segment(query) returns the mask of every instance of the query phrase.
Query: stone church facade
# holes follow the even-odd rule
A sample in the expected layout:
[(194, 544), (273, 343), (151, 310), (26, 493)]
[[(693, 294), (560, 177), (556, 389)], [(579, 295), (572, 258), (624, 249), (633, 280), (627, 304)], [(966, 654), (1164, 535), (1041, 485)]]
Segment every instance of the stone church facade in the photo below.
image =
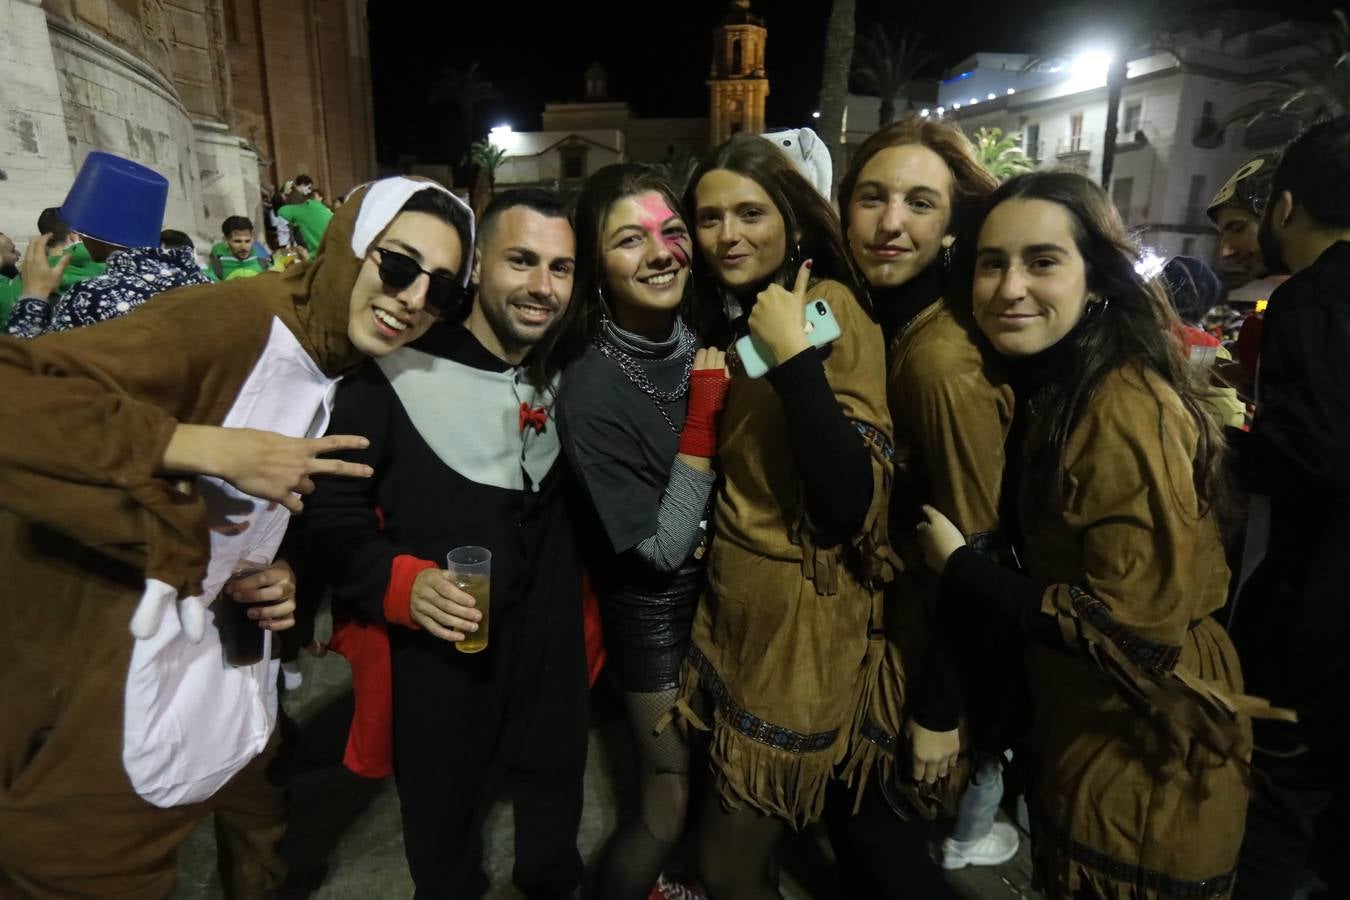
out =
[(85, 154), (96, 148), (131, 158), (167, 176), (171, 185), (164, 226), (187, 231), (199, 240), (214, 239), (224, 217), (238, 213), (259, 219), (261, 189), (305, 171), (332, 197), (376, 175), (370, 92), (368, 44), (363, 0), (317, 0), (299, 5), (243, 0), (0, 0), (0, 200), (0, 230), (22, 243), (32, 237), (40, 210), (60, 204)]

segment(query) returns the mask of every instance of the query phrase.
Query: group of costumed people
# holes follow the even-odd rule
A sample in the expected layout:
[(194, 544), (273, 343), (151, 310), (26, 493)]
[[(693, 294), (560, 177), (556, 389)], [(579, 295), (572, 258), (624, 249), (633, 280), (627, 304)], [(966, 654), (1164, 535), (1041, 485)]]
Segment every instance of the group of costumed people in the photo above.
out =
[[(1136, 251), (1107, 195), (1078, 173), (1035, 172), (998, 184), (953, 126), (914, 118), (881, 129), (854, 152), (840, 183), (838, 211), (779, 144), (738, 134), (707, 155), (682, 194), (654, 168), (611, 165), (590, 177), (567, 212), (537, 196), (497, 198), (475, 237), (472, 213), (433, 183), (397, 177), (357, 189), (338, 210), (314, 258), (283, 272), (158, 296), (128, 317), (35, 340), (0, 339), (0, 878), (37, 896), (165, 895), (173, 882), (174, 850), (212, 809), (237, 818), (240, 842), (274, 839), (258, 815), (255, 768), (275, 750), (276, 665), (270, 632), (293, 622), (294, 574), (273, 557), (291, 528), (315, 578), (327, 577), (353, 666), (358, 716), (347, 761), (371, 749), (398, 785), (418, 896), (469, 896), (484, 890), (472, 787), (494, 760), (516, 775), (516, 882), (530, 896), (566, 896), (581, 882), (576, 848), (587, 715), (581, 564), (584, 561), (604, 632), (606, 669), (621, 692), (640, 764), (639, 813), (621, 825), (598, 866), (596, 895), (646, 897), (688, 830), (695, 870), (713, 899), (777, 897), (775, 851), (787, 831), (823, 821), (849, 896), (914, 896), (925, 861), (901, 853), (929, 817), (956, 817), (955, 851), (994, 831), (1005, 749), (1024, 773), (1039, 887), (1050, 897), (1224, 898), (1233, 892), (1251, 778), (1251, 720), (1294, 716), (1246, 694), (1236, 650), (1212, 615), (1227, 601), (1222, 440), (1162, 283), (1141, 275)], [(482, 544), (494, 553), (489, 650), (474, 656), (453, 648), (488, 622), (438, 562), (456, 544)], [(269, 631), (261, 661), (222, 667), (218, 597), (278, 603), (254, 617)]]

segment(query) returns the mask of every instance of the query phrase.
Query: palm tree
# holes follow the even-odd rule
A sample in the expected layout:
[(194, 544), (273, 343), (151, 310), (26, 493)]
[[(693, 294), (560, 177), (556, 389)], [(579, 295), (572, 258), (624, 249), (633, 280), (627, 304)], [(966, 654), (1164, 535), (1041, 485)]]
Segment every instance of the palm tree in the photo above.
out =
[(1036, 165), (1025, 153), (1022, 147), (1020, 134), (1005, 134), (998, 128), (982, 128), (977, 131), (975, 142), (978, 157), (987, 169), (997, 178), (1002, 181), (1035, 169)]
[(1316, 38), (1312, 35), (1305, 45), (1309, 55), (1290, 60), (1274, 78), (1254, 84), (1251, 88), (1263, 92), (1259, 98), (1243, 106), (1229, 117), (1229, 121), (1243, 120), (1250, 124), (1263, 117), (1282, 117), (1307, 122), (1327, 120), (1350, 112), (1350, 19), (1343, 10), (1332, 10), (1333, 21), (1328, 28), (1318, 29)]
[(831, 156), (833, 179), (830, 192), (833, 197), (845, 166), (842, 142), (844, 113), (847, 101), (848, 76), (851, 68), (855, 31), (855, 0), (832, 0), (831, 10), (827, 25), (819, 106), (820, 117), (818, 121), (822, 139), (828, 148)]
[(495, 195), (495, 173), (508, 155), (505, 149), (488, 141), (479, 141), (471, 145), (469, 151), (469, 162), (486, 175), (489, 197)]
[(911, 26), (888, 28), (878, 21), (871, 30), (857, 38), (854, 51), (852, 77), (862, 90), (879, 95), (881, 100), (878, 127), (884, 127), (895, 119), (895, 100), (914, 77), (933, 57), (921, 48), (922, 38)]
[(1056, 50), (1035, 57), (1026, 66), (1032, 68), (1051, 60), (1061, 61), (1086, 48), (1106, 46), (1111, 48), (1111, 59), (1106, 73), (1107, 114), (1102, 156), (1101, 184), (1109, 190), (1113, 172), (1120, 103), (1127, 78), (1127, 61), (1140, 50), (1172, 47), (1176, 33), (1201, 21), (1207, 15), (1212, 20), (1220, 6), (1211, 0), (1135, 0), (1125, 3), (1114, 0), (1083, 0), (1059, 14), (1051, 45)]
[(428, 95), (428, 105), (434, 109), (446, 105), (456, 107), (460, 118), (462, 147), (470, 141), (474, 131), (473, 123), (475, 112), (482, 103), (501, 97), (499, 93), (490, 82), (480, 76), (478, 62), (473, 62), (466, 69), (448, 68), (442, 70)]
[(688, 150), (682, 148), (665, 160), (655, 165), (675, 188), (677, 195), (682, 195), (699, 162), (699, 158)]

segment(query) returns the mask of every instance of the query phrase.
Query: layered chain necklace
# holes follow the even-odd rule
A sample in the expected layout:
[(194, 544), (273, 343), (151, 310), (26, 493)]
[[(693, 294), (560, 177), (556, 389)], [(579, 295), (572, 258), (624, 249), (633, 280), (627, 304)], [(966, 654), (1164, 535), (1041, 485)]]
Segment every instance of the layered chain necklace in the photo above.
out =
[[(681, 433), (666, 412), (665, 404), (677, 402), (687, 395), (696, 349), (696, 342), (693, 334), (677, 315), (671, 339), (666, 341), (654, 342), (620, 328), (607, 317), (602, 319), (600, 332), (593, 341), (599, 352), (616, 363), (633, 385), (652, 400), (663, 418), (674, 433)], [(640, 358), (659, 359), (671, 359), (683, 354), (685, 363), (682, 375), (676, 388), (670, 391), (659, 390), (652, 382), (640, 362)]]

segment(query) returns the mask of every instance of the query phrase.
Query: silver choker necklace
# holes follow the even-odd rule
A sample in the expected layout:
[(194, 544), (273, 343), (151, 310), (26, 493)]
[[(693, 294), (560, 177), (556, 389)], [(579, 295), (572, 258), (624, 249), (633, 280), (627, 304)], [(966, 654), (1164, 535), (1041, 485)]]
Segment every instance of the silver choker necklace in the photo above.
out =
[[(594, 344), (599, 352), (616, 363), (635, 387), (652, 399), (663, 418), (674, 433), (679, 434), (680, 430), (671, 420), (663, 405), (675, 402), (687, 395), (697, 343), (692, 333), (677, 314), (670, 338), (665, 341), (655, 342), (620, 328), (607, 317), (602, 318), (600, 333), (594, 338)], [(656, 388), (641, 365), (640, 359), (673, 359), (684, 355), (685, 365), (679, 384), (673, 391), (662, 391)]]

